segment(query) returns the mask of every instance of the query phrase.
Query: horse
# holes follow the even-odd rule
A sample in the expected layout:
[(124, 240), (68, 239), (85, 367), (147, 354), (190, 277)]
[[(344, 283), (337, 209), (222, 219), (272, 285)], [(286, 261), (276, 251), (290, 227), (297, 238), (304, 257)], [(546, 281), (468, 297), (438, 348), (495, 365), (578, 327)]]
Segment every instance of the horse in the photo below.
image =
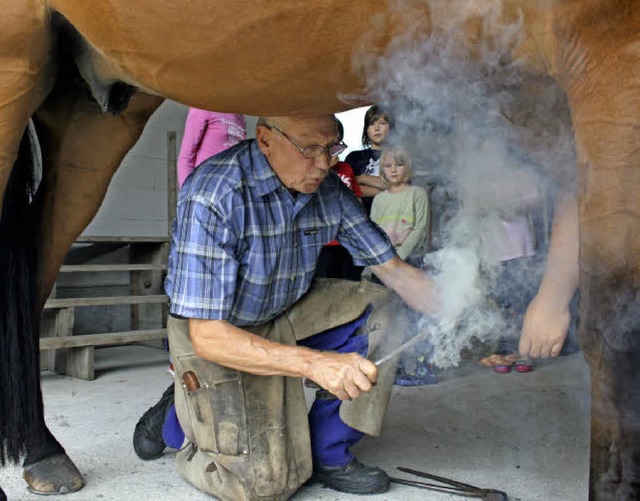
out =
[[(322, 0), (266, 2), (255, 0), (238, 1), (106, 0), (88, 5), (70, 0), (0, 0), (3, 15), (0, 23), (0, 192), (3, 198), (0, 223), (0, 299), (4, 306), (0, 319), (0, 462), (17, 461), (26, 454), (23, 474), (31, 490), (43, 493), (64, 493), (81, 489), (85, 479), (44, 424), (38, 365), (38, 318), (68, 249), (97, 212), (112, 177), (126, 153), (134, 145), (150, 116), (166, 97), (197, 108), (253, 115), (283, 115), (333, 113), (376, 101), (375, 76), (398, 39), (414, 36), (422, 41), (432, 35), (453, 38), (455, 50), (482, 69), (481, 41), (500, 36), (485, 19), (498, 16), (495, 26), (519, 24), (518, 38), (501, 57), (517, 61), (523, 73), (561, 89), (568, 103), (575, 146), (575, 170), (578, 174), (580, 273), (580, 342), (592, 374), (592, 428), (589, 491), (591, 500), (634, 499), (640, 490), (640, 387), (637, 367), (640, 360), (639, 323), (634, 314), (640, 304), (640, 199), (633, 190), (639, 186), (640, 87), (636, 70), (640, 61), (640, 4), (631, 0), (449, 0), (401, 0), (386, 2)], [(41, 149), (41, 181), (36, 173), (36, 142)], [(354, 64), (353, 54), (361, 54), (360, 64)]]

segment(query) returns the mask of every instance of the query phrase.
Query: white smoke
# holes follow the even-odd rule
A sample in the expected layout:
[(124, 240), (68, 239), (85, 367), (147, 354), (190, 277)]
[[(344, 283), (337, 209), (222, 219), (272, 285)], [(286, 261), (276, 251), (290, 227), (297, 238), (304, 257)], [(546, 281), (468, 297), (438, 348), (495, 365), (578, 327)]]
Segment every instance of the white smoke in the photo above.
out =
[[(473, 339), (484, 341), (497, 338), (507, 330), (519, 331), (519, 326), (506, 326), (497, 306), (490, 299), (489, 288), (500, 262), (500, 250), (495, 243), (502, 219), (527, 212), (530, 208), (543, 207), (554, 196), (555, 180), (547, 174), (560, 164), (570, 173), (575, 165), (563, 94), (549, 81), (532, 80), (521, 71), (521, 62), (511, 58), (512, 49), (520, 43), (522, 16), (518, 14), (506, 20), (496, 2), (443, 0), (423, 1), (430, 11), (430, 22), (415, 15), (416, 0), (400, 0), (389, 3), (395, 24), (405, 24), (403, 35), (397, 36), (382, 58), (369, 51), (376, 38), (375, 33), (366, 34), (354, 56), (354, 68), (367, 74), (369, 98), (375, 102), (389, 104), (396, 120), (394, 135), (412, 152), (416, 184), (435, 187), (431, 193), (435, 247), (424, 259), (436, 282), (443, 307), (441, 325), (429, 339), (434, 346), (433, 363), (441, 368), (459, 364), (461, 351), (471, 345)], [(519, 289), (536, 288), (541, 271), (525, 269), (515, 280)], [(474, 26), (475, 42), (468, 45), (470, 26)], [(430, 320), (417, 328), (433, 329)], [(549, 227), (544, 217), (537, 226)], [(434, 27), (432, 32), (425, 32), (425, 26)], [(447, 196), (449, 205), (440, 203)]]

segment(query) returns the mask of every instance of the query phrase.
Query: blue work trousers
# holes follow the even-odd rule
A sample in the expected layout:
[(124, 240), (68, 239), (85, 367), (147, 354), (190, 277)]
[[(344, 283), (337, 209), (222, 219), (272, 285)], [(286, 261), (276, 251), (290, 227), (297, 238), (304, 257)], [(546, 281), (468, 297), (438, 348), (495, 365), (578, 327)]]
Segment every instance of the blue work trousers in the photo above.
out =
[[(312, 453), (314, 464), (320, 464), (324, 466), (343, 466), (355, 459), (349, 448), (354, 445), (363, 437), (363, 433), (350, 427), (342, 421), (339, 415), (341, 400), (315, 399), (309, 413), (309, 423)], [(370, 306), (360, 317), (349, 323), (323, 332), (302, 340), (297, 344), (323, 351), (335, 351), (341, 353), (357, 353), (363, 356), (367, 356), (368, 346), (368, 335), (356, 335), (359, 328), (365, 324), (371, 311)]]
[[(312, 453), (314, 464), (320, 464), (324, 466), (343, 466), (355, 459), (349, 448), (354, 445), (363, 437), (363, 433), (348, 426), (340, 418), (339, 411), (342, 401), (335, 399), (315, 399), (309, 413), (309, 424)], [(365, 324), (371, 311), (370, 306), (360, 317), (353, 321), (299, 341), (299, 345), (322, 351), (333, 351), (341, 353), (357, 353), (363, 356), (367, 356), (368, 346), (368, 335), (357, 335), (358, 329)], [(173, 405), (165, 418), (163, 429), (163, 438), (167, 446), (175, 448), (180, 448), (184, 439), (184, 434), (176, 416), (175, 408)]]

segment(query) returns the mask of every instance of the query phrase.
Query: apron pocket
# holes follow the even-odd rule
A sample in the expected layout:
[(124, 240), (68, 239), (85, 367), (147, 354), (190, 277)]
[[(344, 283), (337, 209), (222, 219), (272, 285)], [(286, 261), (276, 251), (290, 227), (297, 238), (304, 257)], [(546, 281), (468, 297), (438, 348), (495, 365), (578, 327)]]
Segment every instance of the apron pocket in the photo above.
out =
[(185, 372), (191, 371), (196, 375), (199, 388), (192, 391), (185, 390), (187, 404), (197, 447), (203, 451), (231, 455), (248, 454), (248, 447), (245, 399), (241, 372), (201, 359), (195, 355), (177, 357), (178, 374), (182, 377)]
[(205, 451), (216, 451), (216, 445), (215, 438), (211, 431), (212, 415), (208, 392), (208, 388), (204, 387), (194, 391), (186, 391), (186, 400), (194, 436), (194, 441), (198, 448)]
[(209, 385), (209, 399), (213, 413), (213, 420), (218, 453), (230, 455), (247, 454), (248, 450), (246, 435), (247, 431), (246, 418), (246, 410), (244, 402), (244, 393), (241, 379), (238, 372), (226, 369), (235, 374), (236, 378)]

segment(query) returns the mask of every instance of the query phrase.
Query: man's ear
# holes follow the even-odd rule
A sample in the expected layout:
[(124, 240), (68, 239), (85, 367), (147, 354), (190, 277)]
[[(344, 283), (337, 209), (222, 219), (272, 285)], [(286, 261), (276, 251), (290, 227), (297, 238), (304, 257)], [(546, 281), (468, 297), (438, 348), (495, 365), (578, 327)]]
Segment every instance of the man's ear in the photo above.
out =
[(268, 158), (271, 152), (272, 144), (273, 137), (271, 128), (261, 124), (256, 126), (256, 140), (259, 147), (262, 153)]

